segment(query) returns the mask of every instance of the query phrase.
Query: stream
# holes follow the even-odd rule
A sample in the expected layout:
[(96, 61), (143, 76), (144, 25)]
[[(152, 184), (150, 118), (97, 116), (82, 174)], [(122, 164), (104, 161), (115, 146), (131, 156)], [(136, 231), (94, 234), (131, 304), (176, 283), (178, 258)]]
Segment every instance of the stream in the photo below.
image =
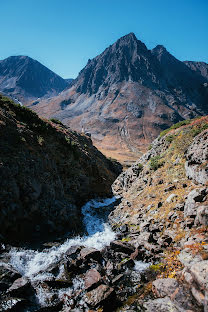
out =
[[(42, 308), (50, 306), (54, 299), (58, 302), (62, 301), (67, 308), (74, 302), (71, 298), (75, 293), (78, 294), (77, 301), (79, 301), (78, 310), (66, 310), (69, 311), (88, 311), (88, 307), (82, 298), (85, 294), (84, 279), (80, 278), (80, 275), (73, 278), (71, 286), (59, 289), (53, 289), (46, 287), (45, 282), (62, 278), (65, 269), (62, 263), (65, 256), (70, 249), (74, 246), (92, 247), (98, 250), (102, 250), (116, 239), (116, 234), (111, 228), (107, 221), (108, 215), (118, 200), (119, 199), (115, 197), (99, 200), (92, 200), (86, 203), (82, 208), (83, 220), (86, 230), (86, 235), (81, 237), (79, 236), (67, 239), (64, 243), (57, 246), (50, 247), (40, 251), (30, 249), (12, 248), (9, 252), (9, 265), (18, 272), (25, 278), (29, 280), (35, 292), (32, 296), (32, 305), (21, 311), (41, 311)], [(135, 261), (134, 273), (131, 277), (138, 279), (138, 275), (148, 267), (149, 265), (140, 261)], [(51, 267), (54, 268), (55, 266), (59, 267), (59, 273), (55, 276), (53, 271), (48, 269)]]

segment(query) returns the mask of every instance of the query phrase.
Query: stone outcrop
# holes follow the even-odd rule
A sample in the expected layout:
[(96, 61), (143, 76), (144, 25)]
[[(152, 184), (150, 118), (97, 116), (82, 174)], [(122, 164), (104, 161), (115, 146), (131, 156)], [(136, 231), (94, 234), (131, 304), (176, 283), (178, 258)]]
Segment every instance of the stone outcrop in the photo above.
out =
[(185, 165), (186, 171), (187, 176), (191, 179), (200, 184), (206, 184), (206, 183), (208, 179), (208, 131), (206, 130), (203, 132), (198, 136), (197, 136), (186, 152), (186, 160), (187, 160)]
[(118, 174), (121, 167), (107, 159), (93, 146), (90, 138), (75, 132), (63, 125), (58, 121), (51, 121), (40, 119), (37, 114), (25, 108), (15, 104), (6, 98), (0, 96), (0, 124), (1, 132), (0, 143), (1, 149), (0, 172), (1, 179), (0, 184), (0, 240), (13, 243), (41, 239), (66, 232), (77, 233), (82, 231), (80, 207), (88, 200), (95, 197), (108, 197), (111, 193), (111, 185)]
[(113, 192), (122, 196), (121, 202), (109, 216), (110, 221), (114, 229), (118, 231), (123, 239), (136, 248), (138, 258), (155, 263), (152, 268), (157, 274), (152, 280), (152, 288), (153, 298), (146, 297), (145, 304), (141, 298), (136, 298), (134, 303), (125, 306), (121, 311), (131, 311), (134, 307), (143, 306), (148, 311), (208, 311), (207, 292), (208, 240), (207, 232), (208, 218), (208, 196), (207, 155), (208, 151), (207, 138), (208, 118), (202, 117), (180, 127), (180, 123), (166, 131), (151, 144), (151, 149), (146, 153), (133, 165), (119, 176), (113, 184)]

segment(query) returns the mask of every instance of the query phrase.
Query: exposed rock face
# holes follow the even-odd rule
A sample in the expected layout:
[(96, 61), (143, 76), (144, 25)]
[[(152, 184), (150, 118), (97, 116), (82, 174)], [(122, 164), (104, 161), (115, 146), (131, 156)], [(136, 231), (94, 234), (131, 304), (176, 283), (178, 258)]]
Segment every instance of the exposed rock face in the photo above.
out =
[(187, 176), (197, 182), (201, 184), (206, 184), (206, 183), (208, 179), (208, 130), (203, 131), (199, 136), (197, 136), (186, 152), (186, 158), (187, 160), (185, 165), (186, 171)]
[(0, 142), (1, 150), (0, 173), (1, 178), (0, 183), (0, 229), (1, 239), (14, 242), (24, 241), (62, 233), (65, 231), (75, 233), (81, 230), (80, 206), (89, 199), (98, 196), (109, 196), (111, 192), (111, 185), (121, 169), (103, 156), (92, 144), (90, 139), (71, 130), (63, 125), (40, 119), (37, 114), (23, 107), (14, 104), (6, 98), (0, 96), (0, 121), (1, 133)]
[(204, 62), (188, 61), (183, 62), (190, 68), (196, 72), (200, 75), (204, 77), (208, 82), (208, 64)]
[[(200, 175), (199, 170), (206, 168), (208, 147), (207, 138), (208, 120), (207, 116), (192, 121), (184, 126), (176, 125), (171, 129), (167, 130), (164, 136), (158, 138), (151, 144), (152, 148), (146, 153), (133, 165), (119, 176), (113, 184), (113, 192), (122, 196), (121, 202), (109, 216), (112, 226), (119, 231), (122, 238), (136, 248), (137, 256), (145, 260), (151, 259), (157, 263), (152, 269), (156, 272), (157, 279), (152, 283), (153, 298), (149, 298), (145, 303), (137, 298), (134, 302), (120, 311), (130, 311), (139, 304), (149, 311), (207, 311), (208, 305), (207, 277), (208, 261), (208, 238), (207, 234), (208, 216), (208, 177), (205, 173)], [(125, 225), (126, 232), (121, 232)], [(189, 166), (194, 170), (189, 171)]]
[(91, 133), (93, 141), (99, 149), (114, 158), (125, 160), (138, 158), (139, 153), (163, 130), (178, 121), (207, 113), (207, 102), (208, 96), (206, 78), (167, 52), (163, 46), (158, 46), (151, 51), (146, 48), (145, 44), (136, 38), (134, 34), (130, 33), (120, 39), (95, 58), (90, 60), (74, 82), (73, 86), (56, 97), (48, 101), (44, 101), (34, 106), (35, 111), (44, 116), (55, 116), (76, 130), (84, 130)]
[(27, 56), (12, 56), (0, 61), (0, 91), (9, 96), (16, 99), (25, 104), (26, 103), (44, 96), (46, 97), (55, 96), (69, 86), (68, 82), (47, 68), (37, 61)]

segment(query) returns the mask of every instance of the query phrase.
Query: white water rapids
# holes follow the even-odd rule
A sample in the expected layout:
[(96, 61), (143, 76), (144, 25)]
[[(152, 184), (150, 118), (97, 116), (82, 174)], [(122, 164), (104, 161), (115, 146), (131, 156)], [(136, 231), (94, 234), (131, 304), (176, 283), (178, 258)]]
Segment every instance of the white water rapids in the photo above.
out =
[(117, 198), (115, 197), (111, 197), (100, 201), (92, 200), (88, 202), (82, 207), (83, 221), (87, 231), (88, 235), (82, 237), (78, 236), (74, 238), (68, 239), (61, 245), (57, 247), (52, 247), (41, 252), (33, 250), (26, 250), (24, 249), (19, 251), (18, 249), (14, 248), (10, 251), (10, 262), (13, 267), (21, 274), (31, 279), (39, 280), (43, 280), (43, 273), (51, 264), (58, 263), (65, 253), (73, 246), (78, 245), (88, 247), (93, 247), (99, 250), (103, 249), (107, 245), (116, 238), (116, 234), (112, 230), (110, 226), (106, 223), (105, 223), (103, 219), (98, 217), (95, 212), (96, 209), (104, 209), (110, 205), (116, 202)]
[[(83, 278), (75, 277), (72, 281), (72, 285), (64, 290), (64, 288), (57, 290), (45, 288), (40, 283), (52, 279), (54, 275), (47, 270), (55, 264), (59, 264), (69, 249), (73, 246), (78, 246), (93, 247), (100, 250), (109, 245), (111, 241), (116, 240), (116, 233), (112, 231), (110, 225), (106, 222), (107, 216), (118, 198), (113, 197), (102, 200), (92, 200), (88, 202), (82, 207), (83, 221), (86, 229), (87, 235), (82, 237), (78, 236), (74, 238), (68, 239), (61, 245), (48, 248), (42, 251), (38, 251), (29, 249), (24, 249), (12, 248), (9, 254), (11, 266), (19, 272), (23, 276), (29, 279), (35, 289), (35, 304), (40, 307), (47, 307), (51, 305), (51, 299), (55, 296), (64, 303), (64, 306), (68, 308), (73, 303), (73, 299), (69, 299), (75, 294), (79, 293), (79, 307), (83, 307), (84, 311), (88, 311), (84, 297), (85, 290)], [(135, 267), (132, 273), (132, 280), (137, 279), (141, 271), (143, 271), (150, 265), (141, 261), (135, 261)], [(60, 268), (60, 274), (62, 274), (63, 264)], [(34, 311), (34, 309), (32, 308), (26, 311)]]

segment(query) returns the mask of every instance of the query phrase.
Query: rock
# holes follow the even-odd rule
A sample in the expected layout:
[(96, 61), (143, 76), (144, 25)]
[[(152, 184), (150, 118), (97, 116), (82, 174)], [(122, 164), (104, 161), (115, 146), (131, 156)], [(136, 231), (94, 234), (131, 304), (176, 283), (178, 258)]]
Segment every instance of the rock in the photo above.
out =
[(208, 170), (207, 166), (208, 152), (208, 130), (205, 130), (197, 136), (196, 137), (185, 153), (186, 159), (185, 167), (187, 178), (192, 179), (198, 183), (202, 184), (206, 184), (208, 180)]
[(12, 285), (15, 280), (21, 277), (21, 275), (16, 271), (12, 268), (11, 268), (1, 265), (0, 268), (0, 291), (4, 291), (8, 289)]
[(203, 260), (205, 261), (202, 261), (192, 264), (189, 270), (191, 274), (194, 279), (195, 282), (199, 285), (201, 289), (206, 290), (208, 290), (208, 260)]
[(26, 303), (26, 299), (14, 298), (10, 297), (12, 298), (3, 299), (0, 303), (0, 312), (4, 312), (17, 311), (23, 311), (23, 309)]
[(110, 243), (110, 247), (115, 251), (121, 252), (129, 255), (133, 253), (135, 251), (135, 247), (134, 247), (131, 245), (127, 243), (125, 243), (121, 241), (114, 241)]
[(110, 303), (110, 301), (114, 293), (114, 289), (113, 288), (106, 285), (102, 284), (95, 289), (91, 291), (86, 293), (86, 301), (90, 306), (95, 307), (100, 304), (105, 305), (106, 303)]
[(178, 286), (178, 283), (176, 279), (170, 278), (164, 278), (162, 279), (158, 279), (153, 282), (152, 287), (153, 291), (157, 296), (158, 297), (162, 297), (171, 296), (174, 292)]
[(101, 278), (101, 276), (99, 272), (95, 269), (90, 269), (85, 275), (85, 279), (84, 277), (85, 283), (85, 289), (88, 290), (92, 289), (93, 288), (100, 282)]
[(199, 305), (203, 306), (204, 304), (205, 306), (205, 298), (204, 294), (197, 289), (193, 286), (191, 289), (192, 294), (197, 301)]
[(195, 224), (198, 225), (198, 224), (207, 226), (208, 224), (208, 206), (200, 206), (199, 208), (198, 206), (196, 220), (195, 219)]
[(168, 311), (175, 312), (185, 312), (185, 310), (181, 308), (168, 297), (163, 297), (165, 298), (161, 298), (153, 300), (149, 300), (142, 306), (146, 309), (145, 312), (170, 312)]
[(128, 231), (128, 226), (125, 224), (121, 226), (120, 225), (119, 230), (123, 233), (129, 232)]
[(117, 275), (114, 279), (113, 278), (111, 282), (113, 282), (111, 283), (117, 285), (118, 284), (123, 280), (124, 280), (125, 277), (124, 274), (121, 274)]
[(81, 258), (86, 260), (87, 259), (92, 259), (99, 260), (101, 257), (100, 251), (94, 248), (88, 247), (84, 248), (83, 248), (80, 253), (80, 256)]
[(172, 203), (170, 202), (174, 201), (172, 200), (178, 196), (175, 194), (171, 194), (166, 200), (167, 203)]
[(197, 207), (198, 207), (197, 203), (201, 203), (205, 198), (208, 192), (208, 189), (206, 188), (201, 188), (199, 189), (195, 189), (190, 192), (187, 197), (184, 208), (184, 217), (193, 216), (195, 217), (197, 214)]
[(165, 189), (164, 191), (167, 192), (171, 191), (176, 188), (175, 185), (172, 185), (166, 188)]
[(30, 283), (28, 279), (24, 277), (21, 277), (14, 281), (14, 282), (10, 288), (6, 292), (10, 294), (10, 296), (23, 296), (23, 298), (26, 294), (31, 293), (31, 287)]

